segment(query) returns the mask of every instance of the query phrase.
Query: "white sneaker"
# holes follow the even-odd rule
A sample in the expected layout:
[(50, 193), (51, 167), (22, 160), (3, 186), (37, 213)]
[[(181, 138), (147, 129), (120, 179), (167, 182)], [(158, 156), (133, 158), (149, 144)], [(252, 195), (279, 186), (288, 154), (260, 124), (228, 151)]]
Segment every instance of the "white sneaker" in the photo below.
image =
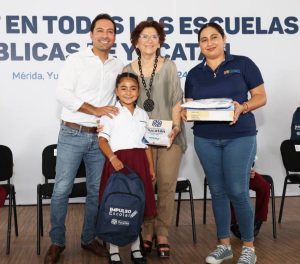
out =
[(257, 256), (256, 256), (254, 248), (250, 247), (243, 246), (241, 255), (237, 263), (238, 264), (255, 264), (257, 260)]
[(223, 262), (225, 260), (233, 258), (233, 254), (230, 245), (217, 245), (217, 248), (206, 257), (206, 263), (213, 264), (219, 264)]

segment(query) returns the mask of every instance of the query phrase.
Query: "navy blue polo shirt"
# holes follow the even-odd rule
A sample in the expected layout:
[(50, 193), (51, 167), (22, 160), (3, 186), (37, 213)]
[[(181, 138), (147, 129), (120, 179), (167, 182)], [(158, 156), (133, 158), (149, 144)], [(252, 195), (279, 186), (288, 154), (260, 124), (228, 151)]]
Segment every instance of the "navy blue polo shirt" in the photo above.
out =
[[(205, 60), (190, 70), (187, 76), (185, 84), (185, 98), (190, 98), (195, 100), (199, 99), (216, 98), (230, 98), (240, 103), (241, 104), (248, 100), (248, 91), (264, 83), (259, 69), (252, 60), (247, 57), (234, 55), (226, 54), (224, 62), (214, 71), (206, 64)], [(255, 120), (253, 113), (249, 112), (245, 114), (241, 114), (236, 124), (230, 126), (229, 122), (217, 121), (194, 121), (193, 132), (195, 136), (216, 139), (226, 139), (257, 135)]]

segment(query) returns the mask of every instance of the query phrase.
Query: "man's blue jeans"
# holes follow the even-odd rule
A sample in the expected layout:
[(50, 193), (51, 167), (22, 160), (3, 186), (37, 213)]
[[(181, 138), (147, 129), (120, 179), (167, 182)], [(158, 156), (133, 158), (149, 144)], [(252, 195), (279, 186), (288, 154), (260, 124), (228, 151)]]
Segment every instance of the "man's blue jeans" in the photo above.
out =
[(71, 192), (76, 174), (82, 159), (84, 160), (86, 171), (86, 179), (87, 195), (86, 199), (85, 212), (81, 241), (84, 244), (89, 244), (95, 237), (95, 232), (96, 220), (98, 209), (99, 189), (100, 179), (105, 159), (104, 156), (99, 148), (97, 134), (84, 132), (61, 125), (58, 139), (56, 171), (55, 183), (51, 203), (51, 226), (50, 235), (52, 243), (61, 246), (65, 246), (65, 220), (67, 212), (68, 201), (68, 197)]
[(217, 229), (217, 233), (218, 239), (230, 238), (230, 200), (235, 210), (243, 241), (254, 241), (253, 230), (253, 212), (249, 194), (249, 188), (250, 172), (256, 153), (256, 136), (243, 137), (232, 139), (209, 139), (194, 136), (194, 146), (207, 178), (212, 198), (212, 203)]

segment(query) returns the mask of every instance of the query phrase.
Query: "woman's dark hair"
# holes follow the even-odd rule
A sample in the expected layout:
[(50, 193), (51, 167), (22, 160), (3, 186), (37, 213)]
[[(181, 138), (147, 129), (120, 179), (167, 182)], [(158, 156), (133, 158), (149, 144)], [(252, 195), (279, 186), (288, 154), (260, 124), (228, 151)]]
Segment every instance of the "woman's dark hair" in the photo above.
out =
[(139, 23), (131, 33), (131, 42), (134, 47), (135, 47), (137, 43), (141, 33), (145, 28), (149, 28), (150, 27), (154, 28), (159, 36), (159, 42), (161, 46), (164, 43), (166, 34), (165, 33), (164, 28), (162, 24), (156, 21), (143, 21)]
[(201, 28), (198, 33), (198, 42), (200, 42), (200, 36), (202, 32), (205, 28), (211, 27), (218, 31), (221, 35), (223, 39), (225, 36), (225, 34), (223, 28), (218, 24), (214, 22), (210, 22), (205, 24), (201, 27)]
[(114, 27), (114, 32), (116, 35), (116, 24), (110, 15), (109, 15), (105, 13), (101, 14), (100, 14), (96, 16), (93, 20), (91, 24), (90, 30), (92, 33), (94, 29), (97, 21), (100, 20), (108, 20), (112, 22)]
[(133, 79), (137, 82), (138, 86), (139, 89), (139, 83), (138, 76), (132, 73), (128, 72), (124, 72), (120, 74), (119, 74), (116, 79), (116, 88), (117, 88), (123, 78), (131, 78)]

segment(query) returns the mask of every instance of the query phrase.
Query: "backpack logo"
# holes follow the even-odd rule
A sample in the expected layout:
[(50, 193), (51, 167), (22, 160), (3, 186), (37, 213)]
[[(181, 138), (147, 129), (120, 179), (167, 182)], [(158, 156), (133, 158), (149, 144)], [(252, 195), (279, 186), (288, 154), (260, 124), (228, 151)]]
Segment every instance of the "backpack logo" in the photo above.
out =
[(130, 218), (132, 218), (138, 214), (137, 210), (135, 210), (130, 216)]
[(131, 224), (127, 221), (118, 220), (118, 225), (128, 226)]
[(130, 217), (131, 213), (131, 210), (129, 209), (118, 208), (110, 207), (109, 211), (109, 215), (119, 216), (126, 217)]

